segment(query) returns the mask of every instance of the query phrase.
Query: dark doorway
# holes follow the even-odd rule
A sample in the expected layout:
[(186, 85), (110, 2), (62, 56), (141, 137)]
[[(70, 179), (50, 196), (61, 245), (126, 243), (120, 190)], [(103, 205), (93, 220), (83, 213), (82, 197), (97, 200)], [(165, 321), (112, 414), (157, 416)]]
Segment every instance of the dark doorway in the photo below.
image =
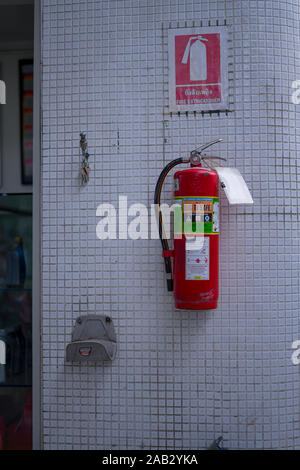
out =
[(33, 225), (32, 210), (33, 123), (33, 60), (34, 38), (34, 1), (0, 1), (0, 79), (5, 88), (5, 104), (0, 104), (0, 450), (32, 449), (32, 229)]

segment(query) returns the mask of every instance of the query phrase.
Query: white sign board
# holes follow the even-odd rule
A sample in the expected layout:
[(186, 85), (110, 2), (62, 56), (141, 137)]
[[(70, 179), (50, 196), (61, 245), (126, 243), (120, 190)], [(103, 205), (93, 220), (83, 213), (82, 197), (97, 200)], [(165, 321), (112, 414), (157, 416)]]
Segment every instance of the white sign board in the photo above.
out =
[(228, 200), (231, 205), (236, 204), (253, 204), (253, 200), (247, 185), (244, 179), (239, 170), (235, 168), (225, 167), (216, 167), (215, 169), (218, 174), (222, 189), (223, 188)]
[(227, 38), (227, 26), (168, 29), (168, 36), (169, 68), (169, 111), (174, 112), (222, 110), (228, 109), (228, 61)]

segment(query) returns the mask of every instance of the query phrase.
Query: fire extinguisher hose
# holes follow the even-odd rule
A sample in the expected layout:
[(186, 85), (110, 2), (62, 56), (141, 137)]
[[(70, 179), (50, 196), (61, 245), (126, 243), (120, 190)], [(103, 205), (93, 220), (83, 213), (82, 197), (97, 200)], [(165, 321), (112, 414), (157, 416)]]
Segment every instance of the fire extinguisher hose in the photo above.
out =
[[(163, 251), (168, 251), (169, 249), (168, 241), (164, 231), (162, 215), (160, 209), (161, 192), (165, 178), (172, 168), (179, 164), (185, 163), (185, 161), (182, 157), (174, 160), (167, 164), (165, 168), (161, 172), (156, 184), (154, 196), (154, 203), (158, 209), (159, 234)], [(172, 266), (170, 257), (164, 257), (165, 265), (165, 269), (168, 276), (167, 281), (167, 285), (168, 291), (173, 291), (173, 285)]]

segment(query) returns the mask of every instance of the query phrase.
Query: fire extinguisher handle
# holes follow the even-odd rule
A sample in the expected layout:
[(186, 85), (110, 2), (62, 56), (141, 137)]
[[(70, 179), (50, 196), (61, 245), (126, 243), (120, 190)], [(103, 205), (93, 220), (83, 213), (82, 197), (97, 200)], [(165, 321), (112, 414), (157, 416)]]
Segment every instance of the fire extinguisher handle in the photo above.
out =
[(201, 154), (204, 150), (213, 145), (217, 143), (222, 142), (222, 139), (217, 139), (208, 143), (204, 144), (201, 146), (195, 149), (193, 152), (199, 153)]

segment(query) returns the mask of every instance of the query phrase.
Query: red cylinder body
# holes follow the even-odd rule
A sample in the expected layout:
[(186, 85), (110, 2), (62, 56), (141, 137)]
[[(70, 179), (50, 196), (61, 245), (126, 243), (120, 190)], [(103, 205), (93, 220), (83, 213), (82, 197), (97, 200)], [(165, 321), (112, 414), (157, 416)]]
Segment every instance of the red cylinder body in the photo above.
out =
[[(175, 231), (174, 236), (174, 261), (173, 270), (175, 306), (180, 309), (194, 309), (198, 310), (216, 308), (218, 297), (219, 265), (219, 197), (218, 176), (216, 172), (212, 170), (198, 166), (176, 172), (174, 176), (175, 184), (174, 201), (182, 205), (182, 235)], [(179, 223), (175, 221), (175, 225)]]

